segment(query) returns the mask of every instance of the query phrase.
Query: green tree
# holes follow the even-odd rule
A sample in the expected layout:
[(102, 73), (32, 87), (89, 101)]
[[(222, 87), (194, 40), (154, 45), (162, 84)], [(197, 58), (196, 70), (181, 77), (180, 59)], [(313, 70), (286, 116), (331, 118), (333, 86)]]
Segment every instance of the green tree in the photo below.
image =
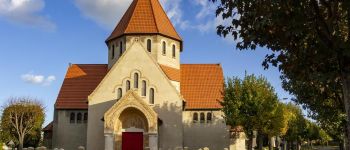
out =
[[(259, 0), (255, 1), (247, 0), (210, 0), (218, 3), (217, 16), (230, 20), (230, 24), (222, 24), (217, 27), (217, 34), (224, 36), (231, 35), (237, 41), (237, 48), (241, 50), (254, 49), (258, 46), (268, 48), (271, 53), (267, 54), (263, 62), (263, 66), (267, 68), (271, 65), (278, 66), (283, 75), (282, 78), (285, 84), (292, 82), (294, 83), (286, 89), (296, 96), (300, 103), (304, 103), (318, 111), (325, 110), (322, 108), (316, 108), (331, 100), (334, 105), (325, 106), (335, 108), (342, 105), (342, 109), (347, 115), (347, 120), (350, 120), (350, 13), (350, 1), (346, 0), (277, 0), (273, 1), (269, 0)], [(298, 88), (293, 85), (306, 86), (314, 86), (320, 93), (329, 92), (330, 99), (328, 98), (316, 99), (299, 96), (301, 90), (308, 90), (304, 86), (296, 92), (290, 89)], [(347, 136), (350, 137), (350, 122), (346, 122), (347, 126)], [(343, 103), (343, 105), (335, 104), (337, 103)], [(321, 118), (326, 117), (321, 114)]]
[(249, 139), (248, 147), (252, 149), (253, 131), (257, 131), (260, 136), (258, 136), (259, 142), (259, 149), (262, 149), (262, 135), (266, 135), (273, 136), (278, 135), (282, 130), (283, 126), (281, 122), (283, 122), (283, 115), (280, 114), (279, 103), (276, 95), (273, 88), (267, 80), (261, 76), (257, 77), (253, 75), (246, 75), (243, 80), (236, 77), (232, 78), (228, 78), (225, 84), (224, 99), (221, 103), (227, 124), (233, 127), (242, 126), (244, 131)]
[(23, 150), (23, 145), (30, 146), (37, 146), (40, 140), (41, 134), (41, 128), (44, 121), (44, 109), (42, 105), (36, 100), (30, 98), (22, 97), (17, 98), (11, 98), (8, 103), (4, 107), (2, 116), (1, 129), (1, 134), (4, 141), (15, 140), (18, 145), (19, 150)]
[(307, 121), (304, 117), (302, 113), (302, 110), (297, 106), (293, 104), (289, 103), (288, 105), (287, 103), (287, 108), (291, 115), (290, 119), (288, 121), (288, 129), (285, 135), (284, 136), (285, 140), (288, 141), (289, 145), (288, 149), (290, 149), (294, 146), (290, 143), (296, 142), (297, 144), (297, 149), (300, 149), (300, 145), (303, 140), (304, 142), (305, 136), (307, 133)]

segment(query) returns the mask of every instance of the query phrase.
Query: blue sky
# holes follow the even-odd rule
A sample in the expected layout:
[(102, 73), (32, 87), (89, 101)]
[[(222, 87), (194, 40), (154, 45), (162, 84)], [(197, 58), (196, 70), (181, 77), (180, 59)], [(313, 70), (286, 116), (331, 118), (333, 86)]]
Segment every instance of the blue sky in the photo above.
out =
[[(0, 105), (4, 104), (9, 97), (28, 96), (40, 99), (46, 107), (46, 124), (52, 120), (53, 114), (53, 107), (69, 63), (92, 64), (100, 64), (107, 63), (107, 48), (104, 41), (111, 32), (119, 19), (132, 0), (61, 0), (57, 1), (41, 0), (0, 0), (0, 66), (1, 70), (0, 87)], [(277, 68), (271, 68), (265, 71), (261, 65), (263, 58), (269, 51), (263, 48), (259, 48), (254, 51), (240, 51), (235, 48), (235, 42), (230, 38), (225, 39), (216, 35), (215, 25), (226, 22), (215, 17), (215, 6), (206, 0), (160, 0), (167, 13), (184, 41), (184, 50), (181, 55), (181, 63), (218, 63), (222, 64), (225, 76), (236, 76), (243, 77), (246, 71), (250, 74), (263, 75), (271, 82), (280, 98), (290, 98), (291, 96), (281, 88), (280, 74)]]

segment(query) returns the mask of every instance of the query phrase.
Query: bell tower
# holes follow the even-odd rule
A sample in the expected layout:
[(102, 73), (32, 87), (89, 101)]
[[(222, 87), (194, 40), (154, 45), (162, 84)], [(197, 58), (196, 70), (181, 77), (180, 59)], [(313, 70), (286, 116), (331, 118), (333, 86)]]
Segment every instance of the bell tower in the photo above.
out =
[(180, 69), (180, 53), (182, 52), (183, 44), (182, 39), (176, 31), (170, 20), (167, 16), (161, 5), (158, 0), (134, 0), (129, 7), (117, 25), (114, 30), (105, 42), (106, 42), (108, 49), (108, 67), (110, 68), (117, 62), (120, 57), (122, 57), (124, 52), (127, 51), (131, 44), (136, 41), (141, 43), (145, 49), (159, 64), (177, 69)]

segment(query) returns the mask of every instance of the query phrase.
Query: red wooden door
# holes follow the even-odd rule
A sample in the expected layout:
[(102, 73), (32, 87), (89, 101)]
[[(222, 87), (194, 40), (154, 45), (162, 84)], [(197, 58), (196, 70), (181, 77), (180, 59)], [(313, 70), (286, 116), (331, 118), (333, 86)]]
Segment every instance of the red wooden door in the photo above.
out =
[(123, 132), (122, 135), (122, 150), (143, 150), (143, 133), (141, 132)]

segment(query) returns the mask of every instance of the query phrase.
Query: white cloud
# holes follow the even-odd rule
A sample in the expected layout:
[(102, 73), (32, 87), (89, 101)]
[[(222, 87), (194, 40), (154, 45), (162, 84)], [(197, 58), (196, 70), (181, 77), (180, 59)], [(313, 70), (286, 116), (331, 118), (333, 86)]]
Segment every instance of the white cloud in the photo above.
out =
[(40, 14), (40, 12), (44, 9), (45, 5), (45, 4), (44, 0), (0, 0), (0, 17), (2, 17), (11, 22), (23, 25), (25, 25), (51, 31), (55, 29), (57, 26), (46, 17)]
[(36, 75), (32, 73), (26, 73), (28, 74), (23, 74), (21, 77), (22, 80), (28, 83), (33, 84), (39, 85), (46, 86), (50, 85), (52, 82), (56, 80), (56, 77), (52, 75), (46, 77), (43, 75)]
[(75, 0), (75, 4), (79, 9), (83, 15), (83, 16), (94, 21), (104, 28), (110, 29), (114, 27), (120, 19), (125, 12), (127, 8), (128, 8), (132, 1), (133, 0)]

